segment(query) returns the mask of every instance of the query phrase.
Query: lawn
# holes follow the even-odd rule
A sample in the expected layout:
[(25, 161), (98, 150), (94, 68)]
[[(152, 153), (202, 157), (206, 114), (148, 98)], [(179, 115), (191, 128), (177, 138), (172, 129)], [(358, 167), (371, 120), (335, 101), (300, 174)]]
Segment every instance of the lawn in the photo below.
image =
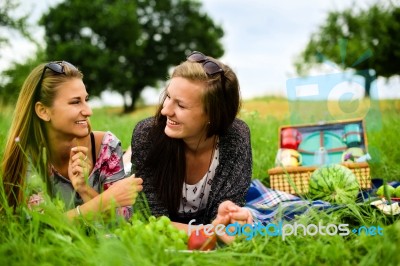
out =
[[(216, 251), (207, 253), (174, 251), (173, 248), (182, 249), (185, 238), (177, 233), (165, 220), (154, 220), (148, 222), (143, 220), (143, 209), (134, 208), (138, 214), (133, 219), (133, 224), (123, 223), (113, 224), (100, 222), (92, 224), (88, 227), (82, 223), (72, 224), (66, 221), (57, 205), (46, 206), (46, 215), (38, 213), (28, 213), (20, 218), (9, 214), (2, 214), (0, 225), (0, 265), (206, 265), (296, 265), (399, 265), (400, 223), (397, 217), (384, 215), (367, 204), (357, 204), (353, 203), (338, 211), (329, 213), (312, 211), (305, 216), (300, 215), (295, 221), (304, 224), (316, 224), (320, 222), (336, 224), (345, 223), (353, 226), (382, 227), (382, 235), (361, 234), (339, 235), (289, 236), (284, 241), (281, 237), (265, 236), (257, 236), (249, 240), (239, 238), (229, 246), (220, 245)], [(400, 181), (400, 144), (398, 137), (400, 130), (399, 116), (400, 108), (400, 100), (349, 102), (292, 102), (278, 98), (260, 98), (244, 102), (240, 116), (250, 126), (253, 155), (253, 179), (260, 179), (264, 184), (269, 185), (268, 169), (273, 167), (278, 144), (278, 130), (281, 125), (316, 123), (320, 121), (333, 121), (356, 118), (365, 118), (369, 152), (372, 157), (370, 164), (372, 178)], [(128, 115), (120, 115), (120, 108), (109, 108), (95, 109), (91, 119), (94, 130), (110, 130), (120, 138), (124, 148), (129, 146), (133, 127), (141, 119), (154, 113), (155, 107), (144, 107)], [(0, 106), (0, 147), (3, 147), (10, 123), (12, 107)]]

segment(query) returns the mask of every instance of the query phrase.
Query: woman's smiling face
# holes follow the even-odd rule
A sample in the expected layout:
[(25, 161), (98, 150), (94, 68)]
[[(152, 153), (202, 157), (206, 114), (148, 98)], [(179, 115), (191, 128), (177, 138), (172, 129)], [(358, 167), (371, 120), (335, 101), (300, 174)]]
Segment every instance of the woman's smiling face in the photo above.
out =
[(165, 129), (165, 134), (172, 138), (179, 138), (185, 141), (198, 140), (203, 136), (205, 136), (206, 128), (209, 119), (207, 114), (204, 111), (202, 98), (205, 87), (205, 82), (193, 81), (180, 77), (175, 77), (171, 79), (167, 89), (167, 96), (163, 104), (161, 114), (167, 117), (167, 121)]
[(53, 103), (51, 107), (47, 107), (49, 111), (50, 119), (50, 123), (48, 129), (59, 133), (60, 134), (65, 134), (79, 137), (83, 137), (89, 134), (89, 123), (88, 118), (92, 115), (92, 111), (88, 103), (88, 94), (82, 79), (74, 78), (62, 83), (58, 86), (56, 95)]

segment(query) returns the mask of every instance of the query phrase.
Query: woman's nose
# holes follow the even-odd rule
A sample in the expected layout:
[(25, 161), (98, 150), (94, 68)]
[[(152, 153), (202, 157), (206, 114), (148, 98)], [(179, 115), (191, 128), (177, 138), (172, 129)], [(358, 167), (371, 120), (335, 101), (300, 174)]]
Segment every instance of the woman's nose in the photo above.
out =
[(87, 103), (86, 102), (82, 111), (82, 114), (85, 116), (91, 116), (92, 114), (92, 110), (89, 104)]
[(166, 99), (163, 104), (163, 107), (161, 111), (161, 114), (165, 116), (172, 116), (173, 112), (173, 110), (172, 105), (170, 100)]

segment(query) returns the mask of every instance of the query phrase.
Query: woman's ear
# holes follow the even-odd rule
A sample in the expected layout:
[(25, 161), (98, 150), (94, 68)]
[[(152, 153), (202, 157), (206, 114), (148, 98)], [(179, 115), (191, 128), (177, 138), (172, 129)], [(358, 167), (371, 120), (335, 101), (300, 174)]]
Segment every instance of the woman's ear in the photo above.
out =
[(50, 121), (50, 117), (48, 108), (45, 106), (40, 102), (36, 102), (35, 107), (35, 111), (38, 117), (42, 120), (48, 122)]

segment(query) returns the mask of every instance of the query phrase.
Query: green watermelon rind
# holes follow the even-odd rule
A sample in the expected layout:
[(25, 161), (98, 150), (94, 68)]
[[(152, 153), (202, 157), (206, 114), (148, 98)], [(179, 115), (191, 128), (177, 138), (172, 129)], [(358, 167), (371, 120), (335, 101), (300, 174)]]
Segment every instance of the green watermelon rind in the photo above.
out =
[(325, 166), (321, 167), (315, 170), (311, 175), (309, 183), (309, 195), (314, 199), (319, 199), (330, 202), (335, 203), (347, 203), (354, 202), (360, 188), (356, 176), (352, 171), (346, 167), (338, 164), (332, 164)]

